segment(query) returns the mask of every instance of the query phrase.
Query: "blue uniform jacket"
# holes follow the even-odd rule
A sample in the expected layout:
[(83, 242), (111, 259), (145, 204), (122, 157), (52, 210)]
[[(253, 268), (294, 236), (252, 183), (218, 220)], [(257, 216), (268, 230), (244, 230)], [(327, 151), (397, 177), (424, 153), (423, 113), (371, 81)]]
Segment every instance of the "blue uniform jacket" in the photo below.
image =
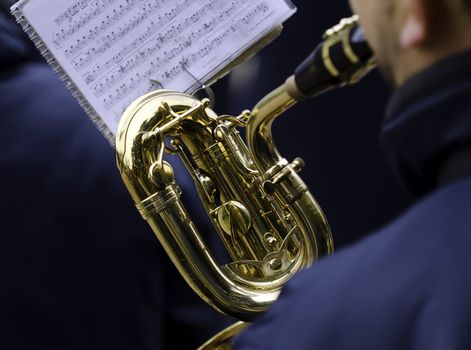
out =
[(393, 96), (383, 128), (382, 137), (386, 152), (396, 172), (410, 192), (418, 196), (418, 200), (395, 221), (356, 244), (320, 261), (311, 268), (296, 275), (283, 290), (279, 300), (244, 333), (237, 340), (234, 350), (323, 349), (349, 349), (416, 350), (471, 349), (471, 81), (471, 52), (444, 61), (413, 78)]
[(122, 182), (115, 164), (114, 151), (32, 46), (15, 23), (0, 12), (0, 349), (114, 349), (194, 349), (228, 322), (200, 300), (186, 284), (172, 265), (148, 226), (140, 216)]

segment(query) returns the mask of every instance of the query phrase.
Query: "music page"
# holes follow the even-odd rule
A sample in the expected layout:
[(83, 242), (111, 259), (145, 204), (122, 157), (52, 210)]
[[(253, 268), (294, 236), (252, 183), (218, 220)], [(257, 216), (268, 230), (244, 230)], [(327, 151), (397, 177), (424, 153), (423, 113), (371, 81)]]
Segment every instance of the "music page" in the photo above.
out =
[(12, 8), (13, 12), (21, 13), (21, 18), (17, 16), (19, 22), (24, 21), (35, 32), (32, 37), (43, 54), (59, 74), (64, 82), (76, 95), (80, 96), (92, 118), (100, 118), (111, 132), (115, 133), (121, 115), (133, 100), (145, 93), (158, 88), (166, 88), (190, 93), (232, 61), (241, 53), (287, 19), (296, 10), (291, 2), (284, 0), (23, 0)]

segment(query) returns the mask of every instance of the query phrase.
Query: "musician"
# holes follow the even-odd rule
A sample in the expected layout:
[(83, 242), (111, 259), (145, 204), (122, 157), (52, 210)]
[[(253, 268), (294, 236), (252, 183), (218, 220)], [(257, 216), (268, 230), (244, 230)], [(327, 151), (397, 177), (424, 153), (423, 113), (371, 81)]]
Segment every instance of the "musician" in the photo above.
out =
[(235, 350), (320, 349), (471, 349), (471, 255), (469, 251), (471, 244), (471, 0), (351, 0), (352, 9), (358, 13), (382, 71), (396, 89), (388, 105), (381, 136), (386, 153), (402, 183), (417, 198), (414, 204), (395, 221), (356, 244), (320, 261), (316, 265), (294, 277), (283, 290), (278, 302), (239, 337), (235, 345)]
[(135, 207), (119, 176), (112, 149), (8, 14), (8, 6), (4, 6), (5, 12), (0, 11), (0, 299), (0, 349), (23, 350), (42, 349), (55, 350), (88, 349), (139, 350), (194, 349), (228, 323), (198, 298), (180, 277)]

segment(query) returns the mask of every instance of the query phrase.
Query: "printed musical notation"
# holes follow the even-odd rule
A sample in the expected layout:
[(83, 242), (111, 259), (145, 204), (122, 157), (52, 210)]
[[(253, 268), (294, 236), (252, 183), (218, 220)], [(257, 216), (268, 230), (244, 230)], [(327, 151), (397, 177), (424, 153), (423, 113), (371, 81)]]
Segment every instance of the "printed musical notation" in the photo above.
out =
[[(144, 35), (130, 45), (126, 46), (117, 54), (103, 64), (95, 66), (92, 70), (87, 72), (85, 79), (87, 84), (91, 83), (109, 67), (115, 66), (119, 63), (119, 68), (101, 77), (92, 87), (97, 98), (110, 89), (116, 83), (142, 64), (149, 61), (152, 66), (154, 72), (161, 67), (166, 65), (176, 58), (181, 58), (183, 52), (199, 39), (203, 36), (211, 32), (219, 25), (223, 23), (237, 11), (239, 5), (246, 3), (248, 0), (233, 1), (228, 8), (223, 9), (220, 13), (216, 13), (210, 20), (204, 20), (207, 11), (212, 10), (212, 5), (216, 0), (211, 2), (190, 17), (182, 19), (177, 25), (172, 25), (167, 29), (155, 36), (151, 42), (151, 46), (142, 48), (125, 60), (123, 59), (129, 52), (134, 52), (138, 43), (142, 43), (155, 26), (153, 21), (146, 31)], [(175, 74), (175, 69), (173, 69), (172, 74), (164, 74), (161, 78), (162, 82), (167, 82), (173, 78)], [(205, 45), (205, 51), (209, 52), (210, 48), (214, 46), (214, 41), (220, 41), (223, 39), (219, 38), (214, 40), (210, 45)], [(203, 22), (193, 30), (189, 30), (191, 22), (194, 24), (198, 22)], [(230, 27), (233, 33), (239, 26), (236, 24)], [(196, 61), (195, 56), (191, 55), (191, 64)], [(173, 41), (176, 37), (179, 40)], [(200, 53), (199, 57), (203, 57)]]
[[(124, 27), (120, 27), (117, 32), (113, 31), (103, 36), (97, 41), (99, 46), (97, 47), (91, 47), (74, 57), (72, 60), (75, 70), (79, 72), (85, 67), (96, 60), (97, 58), (105, 53), (115, 45), (122, 42), (124, 36), (142, 23), (142, 19), (148, 16), (144, 13), (139, 13), (129, 22)], [(145, 31), (133, 39), (131, 43), (120, 49), (120, 50), (117, 54), (113, 55), (113, 61), (119, 61), (119, 57), (125, 56), (138, 48), (159, 31), (159, 30), (170, 22), (169, 16), (158, 16), (157, 21), (151, 20), (150, 24), (146, 27)], [(165, 33), (163, 37), (168, 37), (169, 33)], [(70, 56), (67, 51), (65, 56)]]
[[(190, 37), (195, 35), (198, 31), (191, 31), (191, 34), (182, 37), (182, 41), (176, 46), (169, 51), (163, 51), (163, 55), (154, 61), (151, 61), (147, 69), (142, 72), (133, 73), (133, 69), (136, 68), (136, 61), (145, 61), (145, 54), (143, 53), (133, 57), (117, 70), (102, 79), (93, 88), (97, 97), (102, 96), (105, 92), (109, 92), (103, 100), (106, 109), (111, 109), (117, 102), (144, 83), (150, 84), (148, 80), (155, 76), (162, 86), (166, 86), (180, 75), (185, 73), (185, 69), (189, 68), (218, 48), (229, 38), (233, 35), (239, 32), (241, 27), (249, 25), (258, 19), (257, 14), (267, 13), (271, 9), (264, 3), (255, 5), (248, 12), (244, 12), (243, 16), (234, 20), (231, 25), (218, 34), (195, 52), (184, 58), (181, 54), (187, 48), (191, 46), (191, 42)], [(225, 16), (232, 17), (239, 4), (240, 5), (249, 1), (247, 0), (231, 1), (230, 7), (224, 9), (214, 17), (211, 23), (215, 23), (214, 19), (219, 19), (221, 23), (228, 23), (223, 20)], [(205, 22), (201, 28), (212, 28)], [(176, 63), (172, 63), (175, 58), (180, 58)], [(163, 66), (165, 69), (159, 72)], [(124, 79), (127, 75), (128, 79)]]
[[(56, 48), (60, 48), (64, 42), (97, 17), (111, 5), (118, 0), (102, 0), (100, 1), (96, 1), (93, 6), (80, 16), (80, 18), (68, 24), (68, 26), (60, 28), (59, 31), (53, 34), (53, 41)], [(55, 19), (55, 23), (59, 25), (63, 23), (64, 14), (62, 14)], [(103, 30), (107, 22), (103, 19), (100, 26)], [(98, 26), (95, 27), (95, 33), (98, 29)], [(90, 29), (89, 31), (90, 35), (93, 31)], [(84, 8), (88, 6), (85, 5)]]
[(186, 63), (189, 68), (192, 65), (196, 62), (205, 57), (214, 50), (219, 47), (223, 43), (225, 39), (231, 36), (231, 34), (236, 33), (243, 27), (248, 25), (256, 18), (257, 14), (266, 13), (271, 9), (264, 3), (256, 5), (252, 10), (246, 13), (243, 17), (238, 19), (226, 29), (214, 38), (208, 43), (201, 47), (197, 52), (190, 54), (187, 58)]
[[(66, 57), (72, 57), (78, 52), (99, 36), (106, 32), (107, 29), (112, 27), (124, 17), (128, 15), (135, 7), (145, 0), (127, 0), (126, 5), (120, 5), (112, 9), (111, 14), (106, 16), (99, 24), (90, 29), (77, 39), (64, 50)], [(161, 0), (156, 2), (147, 1), (145, 4), (139, 7), (139, 11), (123, 24), (119, 26), (117, 30), (109, 32), (97, 41), (107, 43), (111, 40), (115, 42), (120, 40), (125, 36), (132, 31), (147, 19), (157, 14), (162, 7), (172, 0)], [(165, 14), (167, 21), (172, 20), (173, 11)], [(181, 3), (179, 7), (183, 6)]]
[(61, 14), (54, 19), (54, 23), (57, 25), (61, 25), (63, 22), (68, 21), (70, 22), (75, 15), (76, 15), (89, 4), (92, 0), (79, 0), (81, 1), (76, 1), (71, 5), (64, 10)]
[[(32, 8), (29, 19), (59, 64), (54, 69), (73, 81), (77, 89), (73, 94), (86, 100), (89, 105), (105, 122), (114, 133), (120, 117), (125, 108), (138, 96), (158, 87), (172, 88), (177, 90), (186, 91), (208, 78), (230, 62), (234, 57), (263, 36), (273, 27), (280, 24), (294, 12), (288, 0), (60, 0), (42, 0), (42, 5), (31, 0), (23, 0), (26, 4), (23, 9)], [(40, 13), (43, 8), (52, 8), (51, 13)], [(43, 19), (48, 16), (48, 23)]]

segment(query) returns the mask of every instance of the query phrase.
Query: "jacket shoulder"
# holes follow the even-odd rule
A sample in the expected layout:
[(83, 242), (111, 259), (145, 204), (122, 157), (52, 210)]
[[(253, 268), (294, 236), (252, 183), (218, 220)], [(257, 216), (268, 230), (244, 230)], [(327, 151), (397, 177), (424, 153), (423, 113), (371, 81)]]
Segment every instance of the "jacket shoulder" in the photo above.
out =
[(467, 179), (438, 190), (415, 205), (394, 222), (356, 244), (320, 261), (311, 268), (296, 275), (285, 287), (279, 300), (261, 319), (240, 338), (235, 349), (280, 349), (284, 348), (309, 349), (315, 348), (330, 349), (405, 349), (442, 349), (446, 348), (465, 349), (471, 342), (468, 330), (471, 326), (467, 313), (471, 308), (471, 280), (467, 271), (471, 261), (468, 248), (471, 244), (469, 207), (471, 209), (471, 179)]

